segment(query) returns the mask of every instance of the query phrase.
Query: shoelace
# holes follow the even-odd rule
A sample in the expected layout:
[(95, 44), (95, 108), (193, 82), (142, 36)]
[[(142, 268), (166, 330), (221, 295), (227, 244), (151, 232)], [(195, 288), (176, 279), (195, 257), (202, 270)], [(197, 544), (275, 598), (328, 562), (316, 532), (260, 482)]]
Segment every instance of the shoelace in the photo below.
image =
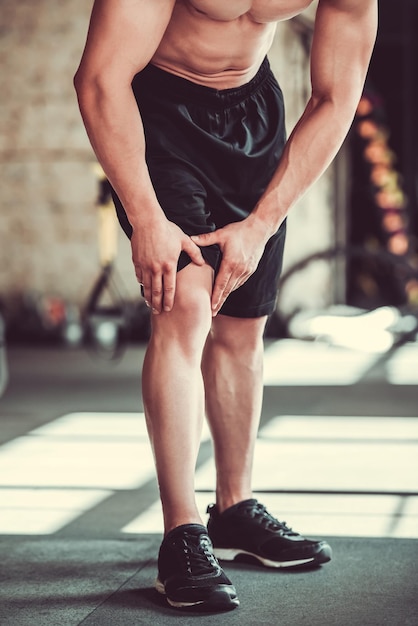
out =
[(207, 536), (203, 535), (197, 536), (186, 533), (182, 538), (174, 543), (175, 547), (184, 555), (185, 561), (185, 567), (186, 571), (194, 576), (199, 576), (211, 573), (218, 567), (217, 561), (212, 551), (210, 540)]
[(264, 527), (270, 530), (279, 531), (282, 535), (295, 536), (299, 533), (294, 532), (291, 528), (286, 525), (286, 522), (281, 522), (278, 520), (267, 511), (265, 506), (259, 503), (245, 508), (245, 512), (258, 521)]

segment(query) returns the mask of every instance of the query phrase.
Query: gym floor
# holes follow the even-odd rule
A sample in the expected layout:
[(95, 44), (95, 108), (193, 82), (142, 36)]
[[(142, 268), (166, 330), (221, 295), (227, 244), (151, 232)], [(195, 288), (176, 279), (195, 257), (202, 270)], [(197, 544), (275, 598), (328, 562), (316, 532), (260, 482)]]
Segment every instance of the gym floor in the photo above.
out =
[[(269, 571), (249, 562), (225, 564), (242, 601), (239, 609), (228, 614), (198, 614), (172, 610), (153, 589), (157, 555), (162, 529), (158, 492), (142, 410), (140, 372), (145, 346), (131, 346), (119, 361), (101, 361), (81, 349), (50, 347), (8, 347), (10, 382), (0, 404), (0, 624), (7, 626), (121, 626), (180, 623), (265, 625), (418, 626), (418, 345), (412, 342), (387, 356), (293, 340), (267, 341), (265, 352), (265, 396), (253, 477), (255, 494), (276, 516), (304, 535), (327, 538), (335, 551), (332, 563), (310, 571)], [(208, 430), (204, 430), (196, 475), (197, 499), (205, 520), (206, 505), (213, 500), (214, 468)]]

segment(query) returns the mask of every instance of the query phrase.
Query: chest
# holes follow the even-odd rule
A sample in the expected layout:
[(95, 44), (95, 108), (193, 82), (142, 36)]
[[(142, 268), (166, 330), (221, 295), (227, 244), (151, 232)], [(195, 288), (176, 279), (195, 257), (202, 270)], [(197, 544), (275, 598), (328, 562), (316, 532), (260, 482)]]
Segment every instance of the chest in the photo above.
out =
[(273, 22), (288, 19), (300, 13), (310, 5), (313, 0), (187, 0), (192, 9), (197, 13), (210, 19), (218, 21), (230, 21), (235, 20), (246, 15), (255, 22), (264, 23)]

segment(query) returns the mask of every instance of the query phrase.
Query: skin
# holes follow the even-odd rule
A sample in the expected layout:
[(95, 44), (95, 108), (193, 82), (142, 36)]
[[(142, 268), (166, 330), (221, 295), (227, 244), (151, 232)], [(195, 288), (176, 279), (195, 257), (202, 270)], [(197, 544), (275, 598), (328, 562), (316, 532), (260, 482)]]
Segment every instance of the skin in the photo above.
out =
[[(251, 471), (255, 436), (260, 415), (262, 382), (262, 335), (267, 318), (239, 319), (216, 314), (229, 294), (243, 284), (255, 270), (270, 236), (277, 230), (294, 204), (331, 163), (350, 127), (361, 93), (376, 34), (377, 0), (319, 0), (311, 56), (312, 93), (305, 110), (289, 138), (274, 176), (248, 218), (205, 235), (189, 237), (167, 219), (158, 203), (145, 163), (145, 143), (141, 118), (130, 87), (133, 76), (150, 62), (162, 69), (202, 85), (220, 89), (241, 86), (254, 77), (272, 42), (277, 22), (295, 16), (312, 3), (306, 0), (115, 0), (95, 0), (86, 45), (75, 82), (82, 117), (96, 155), (121, 200), (133, 228), (132, 255), (137, 278), (144, 286), (145, 297), (153, 312), (153, 330), (143, 369), (143, 400), (158, 473), (166, 529), (200, 520), (194, 500), (193, 478), (201, 426), (205, 410), (212, 429), (217, 469), (217, 502), (220, 510), (251, 495)], [(216, 243), (222, 248), (222, 262), (215, 282), (212, 269), (205, 264), (199, 247)], [(187, 251), (193, 262), (177, 274), (177, 260), (181, 250)]]

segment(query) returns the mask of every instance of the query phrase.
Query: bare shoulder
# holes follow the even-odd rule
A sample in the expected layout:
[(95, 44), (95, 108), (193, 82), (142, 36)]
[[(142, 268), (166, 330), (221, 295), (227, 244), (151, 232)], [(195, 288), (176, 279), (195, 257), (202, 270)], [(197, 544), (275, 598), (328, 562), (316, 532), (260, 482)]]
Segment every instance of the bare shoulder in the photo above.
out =
[(106, 73), (116, 75), (125, 74), (127, 80), (148, 63), (160, 43), (172, 15), (177, 0), (94, 0), (86, 44), (80, 67), (83, 72), (94, 74)]
[(361, 14), (370, 10), (377, 7), (378, 0), (319, 0), (318, 4), (318, 8), (324, 9), (335, 10), (344, 12), (348, 14), (355, 15)]
[(106, 20), (108, 18), (122, 18), (126, 17), (133, 18), (134, 22), (142, 16), (146, 18), (150, 15), (156, 15), (165, 20), (172, 12), (177, 0), (154, 0), (150, 3), (149, 0), (94, 0), (92, 12), (92, 19)]

